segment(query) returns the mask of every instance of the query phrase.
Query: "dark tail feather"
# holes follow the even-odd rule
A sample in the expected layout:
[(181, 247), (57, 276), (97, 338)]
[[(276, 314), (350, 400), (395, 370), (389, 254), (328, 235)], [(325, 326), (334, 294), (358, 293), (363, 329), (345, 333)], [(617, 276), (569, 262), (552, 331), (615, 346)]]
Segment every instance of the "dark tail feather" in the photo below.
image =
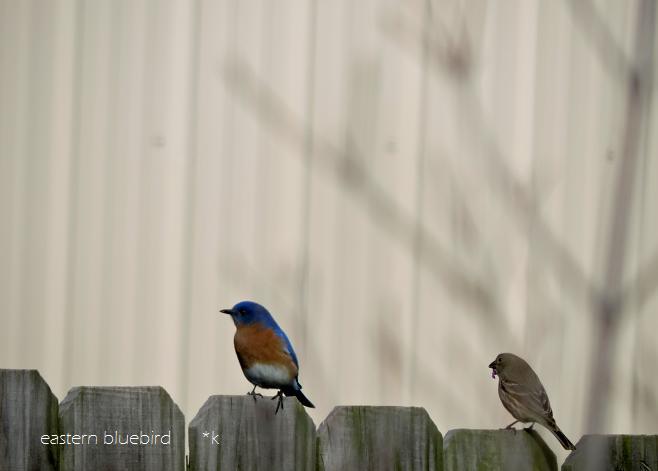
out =
[(575, 446), (565, 435), (556, 425), (554, 429), (550, 429), (551, 431), (563, 447), (564, 449), (569, 450), (575, 450), (576, 448)]
[(300, 403), (306, 407), (314, 408), (315, 407), (305, 395), (303, 394), (301, 390), (295, 390), (293, 394), (298, 399)]

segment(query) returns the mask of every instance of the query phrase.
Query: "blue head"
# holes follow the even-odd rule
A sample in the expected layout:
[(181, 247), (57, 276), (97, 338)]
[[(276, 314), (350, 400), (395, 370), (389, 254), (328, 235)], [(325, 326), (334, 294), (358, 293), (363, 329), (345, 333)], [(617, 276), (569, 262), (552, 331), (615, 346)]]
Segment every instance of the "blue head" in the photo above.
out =
[(269, 327), (278, 329), (278, 326), (266, 308), (260, 304), (250, 301), (243, 301), (236, 304), (230, 309), (222, 309), (220, 312), (230, 315), (237, 327), (254, 323), (261, 323)]

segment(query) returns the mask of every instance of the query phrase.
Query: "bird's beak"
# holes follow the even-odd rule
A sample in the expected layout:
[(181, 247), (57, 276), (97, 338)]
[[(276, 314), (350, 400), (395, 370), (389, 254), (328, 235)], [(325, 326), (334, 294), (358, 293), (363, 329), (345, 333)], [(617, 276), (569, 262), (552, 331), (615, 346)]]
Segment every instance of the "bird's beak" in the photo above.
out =
[(493, 379), (495, 379), (497, 374), (496, 363), (495, 359), (494, 361), (489, 364), (488, 367), (492, 369), (491, 375)]
[(218, 312), (220, 312), (225, 314), (232, 315), (234, 314), (234, 310), (232, 309), (223, 309)]

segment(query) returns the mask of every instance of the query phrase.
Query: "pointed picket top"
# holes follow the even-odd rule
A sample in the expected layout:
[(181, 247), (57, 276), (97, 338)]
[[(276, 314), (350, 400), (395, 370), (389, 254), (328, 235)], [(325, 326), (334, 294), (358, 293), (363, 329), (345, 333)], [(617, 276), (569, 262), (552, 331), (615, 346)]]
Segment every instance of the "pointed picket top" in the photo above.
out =
[[(72, 388), (60, 405), (60, 434), (87, 435), (86, 442), (61, 446), (60, 469), (68, 471), (98, 469), (135, 469), (159, 471), (182, 470), (185, 464), (185, 420), (183, 414), (167, 392), (161, 387), (85, 387)], [(90, 441), (90, 435), (96, 436), (96, 440)]]
[(57, 465), (58, 447), (49, 443), (49, 437), (58, 433), (58, 401), (37, 370), (0, 369), (0, 461), (0, 470), (55, 470)]
[(318, 432), (318, 468), (324, 470), (361, 469), (381, 470), (392, 469), (421, 470), (442, 470), (442, 436), (425, 410), (419, 407), (339, 406), (334, 409), (320, 426)]
[(562, 471), (604, 471), (609, 470), (614, 471), (618, 470), (641, 471), (658, 470), (658, 435), (584, 435), (576, 445), (576, 450), (569, 455), (562, 466)]
[(190, 470), (247, 470), (266, 469), (270, 470), (315, 469), (316, 439), (315, 425), (301, 404), (294, 398), (285, 398), (284, 408), (275, 414), (276, 402), (267, 397), (255, 399), (249, 396), (222, 396), (216, 395), (209, 398), (201, 408), (189, 426), (190, 460)]

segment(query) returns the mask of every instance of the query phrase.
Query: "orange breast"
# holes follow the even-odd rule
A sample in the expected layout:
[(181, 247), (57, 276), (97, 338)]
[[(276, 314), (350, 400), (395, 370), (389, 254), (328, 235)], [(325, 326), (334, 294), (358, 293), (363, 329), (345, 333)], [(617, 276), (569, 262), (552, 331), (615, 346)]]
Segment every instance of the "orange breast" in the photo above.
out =
[(256, 363), (279, 365), (285, 367), (289, 371), (292, 378), (297, 376), (298, 370), (291, 357), (287, 352), (284, 344), (281, 338), (270, 329), (258, 324), (251, 324), (238, 327), (234, 338), (234, 347), (243, 370), (249, 368)]

